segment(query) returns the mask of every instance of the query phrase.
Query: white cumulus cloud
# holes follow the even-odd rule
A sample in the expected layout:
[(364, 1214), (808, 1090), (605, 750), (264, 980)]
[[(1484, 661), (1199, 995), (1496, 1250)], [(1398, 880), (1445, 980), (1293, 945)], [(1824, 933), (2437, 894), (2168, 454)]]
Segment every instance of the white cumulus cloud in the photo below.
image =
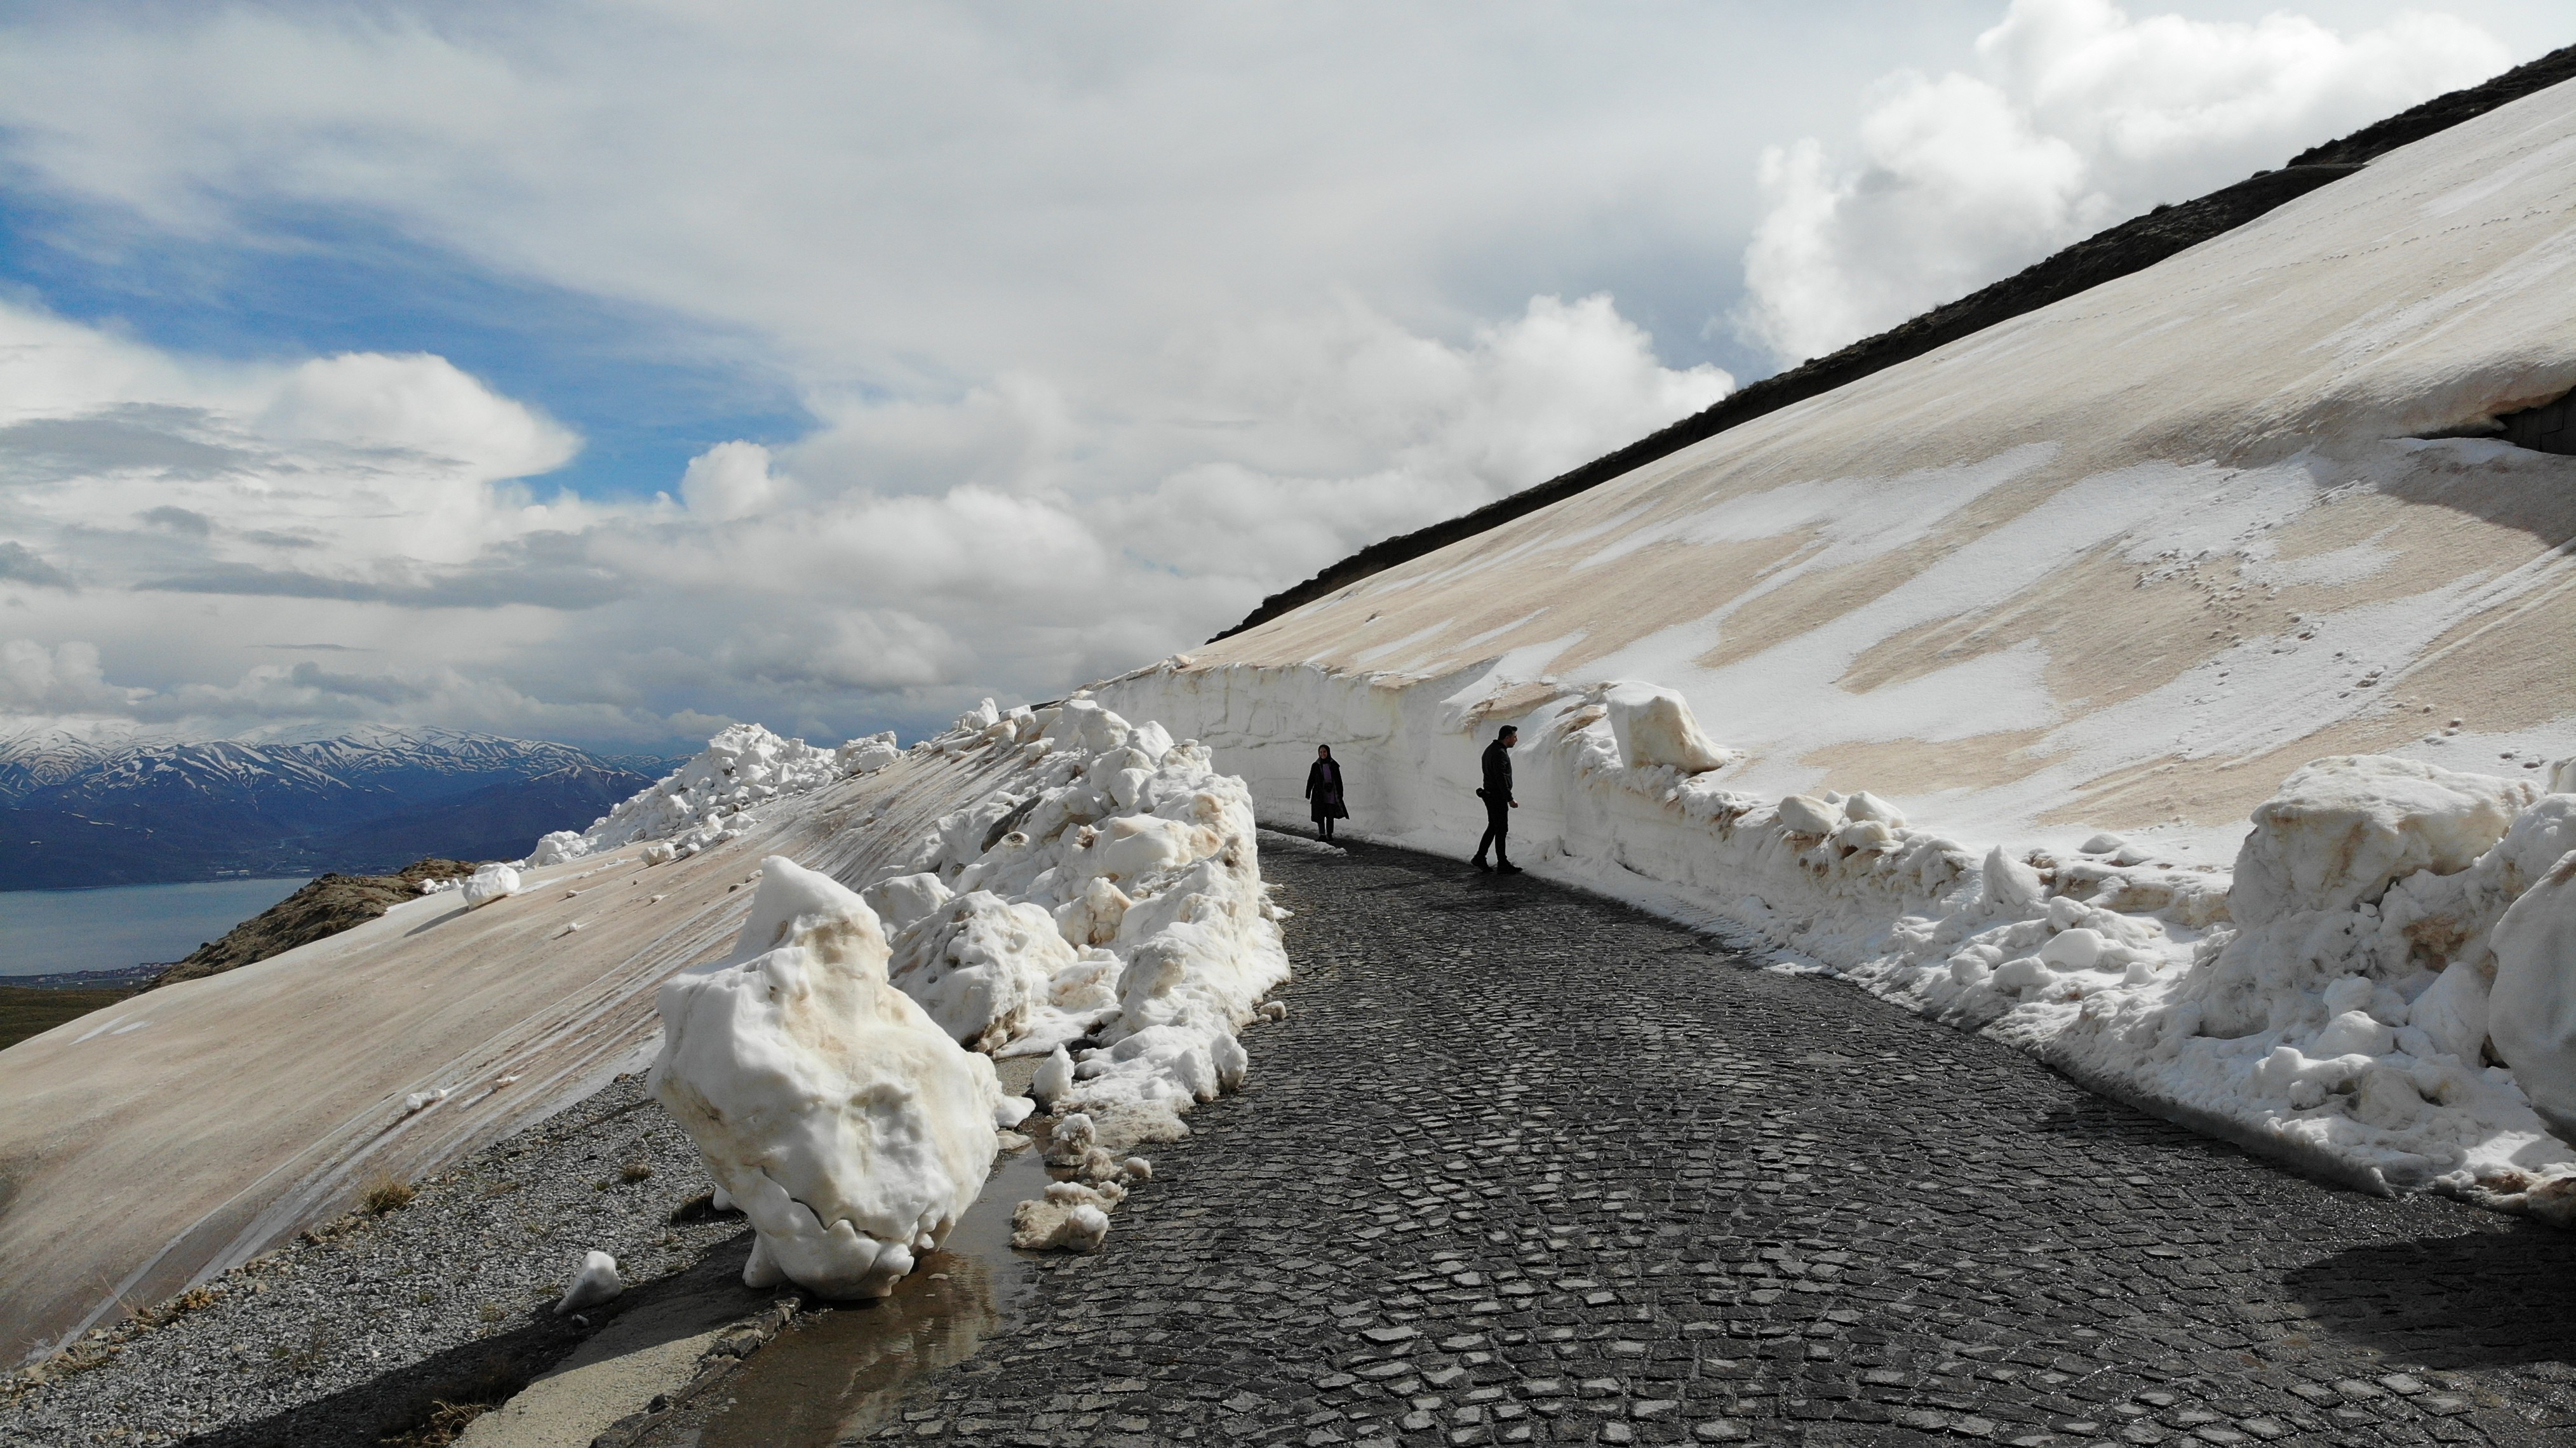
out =
[(1764, 151), (1757, 173), (1766, 209), (1744, 254), (1746, 292), (1736, 326), (1786, 364), (1823, 354), (2002, 277), (2098, 230), (2164, 202), (2186, 200), (2433, 95), (2487, 78), (2511, 63), (2508, 49), (2477, 26), (2450, 16), (2408, 13), (2347, 37), (2303, 16), (2276, 12), (2251, 21), (2213, 21), (2168, 14), (2134, 18), (2108, 0), (2014, 0), (2002, 21), (1976, 41), (1981, 74), (1896, 72), (1875, 85), (1848, 150), (1810, 138)]
[(0, 437), (0, 635), (8, 640), (0, 716), (129, 720), (188, 734), (367, 719), (675, 745), (706, 718), (753, 717), (828, 738), (892, 717), (917, 726), (985, 693), (1040, 698), (1197, 642), (1279, 587), (1388, 532), (1421, 525), (1540, 480), (1716, 400), (1730, 380), (1714, 367), (1669, 368), (1608, 297), (1541, 298), (1456, 343), (1418, 335), (1349, 297), (1175, 342), (1149, 412), (1069, 405), (1065, 387), (1011, 375), (948, 400), (843, 398), (813, 434), (786, 444), (723, 441), (688, 462), (671, 497), (589, 499), (542, 483), (579, 443), (559, 425), (433, 356), (344, 355), (262, 367), (204, 363), (0, 302), (0, 365), (73, 385), (20, 393)]
[(25, 639), (0, 639), (0, 715), (116, 715), (149, 692), (144, 690), (120, 689), (106, 682), (97, 646), (85, 640), (70, 640), (50, 647)]
[[(52, 256), (143, 259), (110, 273), (147, 325), (67, 320), (24, 289), (0, 295), (0, 716), (101, 719), (196, 734), (374, 719), (674, 747), (736, 717), (819, 738), (940, 721), (984, 693), (1034, 699), (1198, 642), (1280, 588), (1379, 538), (1457, 514), (1626, 444), (1723, 396), (1735, 342), (1673, 333), (1730, 310), (1745, 253), (1749, 335), (1786, 358), (1822, 349), (1962, 292), (2121, 215), (2201, 191), (2511, 58), (2467, 21), (2411, 16), (2339, 31), (2234, 0), (2137, 20), (2097, 0), (1958, 1), (1870, 10), (1661, 1), (1593, 8), (1520, 0), (1445, 9), (1294, 0), (1158, 7), (666, 3), (608, 13), (573, 0), (461, 9), (400, 1), (173, 7), (102, 1), (0, 19), (0, 200), (31, 199)], [(529, 397), (587, 397), (578, 337), (496, 383), (450, 363), (385, 297), (354, 298), (354, 350), (251, 337), (246, 362), (145, 344), (231, 303), (150, 316), (244, 257), (299, 256), (351, 240), (351, 255), (426, 258), (416, 273), (640, 320), (635, 348), (788, 394), (814, 423), (803, 435), (702, 433), (668, 474), (575, 491), (558, 470), (586, 444), (613, 459), (626, 438), (583, 439)], [(2552, 13), (2536, 0), (2456, 0), (2521, 39)], [(1887, 76), (1853, 116), (1854, 77)], [(308, 306), (339, 302), (323, 265)]]

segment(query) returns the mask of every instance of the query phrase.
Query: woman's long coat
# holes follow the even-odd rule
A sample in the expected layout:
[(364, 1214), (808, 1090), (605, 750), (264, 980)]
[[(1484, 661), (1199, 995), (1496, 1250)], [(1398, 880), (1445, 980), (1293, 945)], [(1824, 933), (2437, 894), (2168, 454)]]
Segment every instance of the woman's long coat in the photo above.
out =
[(1342, 779), (1337, 761), (1319, 758), (1311, 766), (1304, 793), (1310, 802), (1311, 817), (1316, 820), (1349, 818), (1349, 813), (1344, 803)]

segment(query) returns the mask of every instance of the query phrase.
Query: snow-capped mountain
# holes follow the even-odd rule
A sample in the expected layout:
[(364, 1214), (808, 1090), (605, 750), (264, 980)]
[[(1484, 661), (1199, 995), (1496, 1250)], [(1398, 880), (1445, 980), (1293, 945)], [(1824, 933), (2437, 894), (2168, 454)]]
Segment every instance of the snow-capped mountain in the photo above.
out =
[(166, 882), (233, 875), (382, 870), (430, 853), (469, 858), (515, 855), (546, 830), (579, 827), (652, 781), (664, 761), (636, 756), (601, 757), (567, 745), (441, 730), (401, 731), (377, 728), (325, 738), (182, 741), (146, 738), (93, 738), (51, 729), (0, 741), (0, 889)]
[(18, 733), (0, 732), (0, 804), (7, 804), (33, 790), (61, 782), (103, 761), (131, 741), (120, 737), (101, 738), (51, 726)]

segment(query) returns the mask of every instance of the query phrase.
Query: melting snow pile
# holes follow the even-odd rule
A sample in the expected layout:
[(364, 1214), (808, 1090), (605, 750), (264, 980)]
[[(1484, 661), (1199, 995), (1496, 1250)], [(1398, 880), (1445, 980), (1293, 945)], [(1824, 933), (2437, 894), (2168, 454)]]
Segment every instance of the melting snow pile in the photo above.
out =
[(1886, 954), (1854, 971), (1874, 989), (1977, 1022), (2086, 1080), (2150, 1101), (2348, 1180), (2383, 1189), (2436, 1187), (2560, 1217), (2576, 1208), (2576, 1152), (2551, 1131), (2576, 1128), (2576, 950), (2568, 949), (2569, 893), (2548, 883), (2576, 871), (2576, 795), (2382, 756), (2338, 756), (2297, 770), (2255, 815), (2218, 920), (2204, 893), (2178, 904), (2116, 868), (2083, 894), (2047, 893), (2093, 872), (2041, 871), (1994, 853), (1980, 870), (1974, 904), (1899, 923)]
[(1009, 761), (982, 798), (938, 820), (901, 872), (864, 891), (892, 932), (894, 980), (962, 1043), (1004, 1055), (1043, 1054), (1088, 1038), (1054, 1107), (1089, 1114), (1113, 1142), (1179, 1136), (1179, 1114), (1241, 1081), (1246, 1057), (1235, 1033), (1289, 972), (1278, 929), (1259, 877), (1251, 796), (1242, 781), (1217, 774), (1204, 746), (1175, 742), (1158, 723), (1131, 724), (1086, 697), (1044, 710), (996, 711), (989, 701), (932, 744), (945, 751), (992, 750)]
[[(780, 857), (769, 860), (735, 955), (664, 986), (665, 1041), (654, 1089), (696, 1139), (724, 1193), (750, 1217), (762, 1242), (748, 1271), (756, 1286), (781, 1274), (829, 1296), (879, 1296), (950, 1229), (985, 1180), (1001, 1126), (1017, 1125), (1031, 1103), (999, 1094), (990, 1055), (1046, 1055), (1038, 1093), (1060, 1114), (1050, 1150), (1077, 1175), (1020, 1209), (1022, 1244), (1089, 1250), (1107, 1233), (1108, 1214), (1151, 1166), (1114, 1148), (1186, 1134), (1180, 1115), (1243, 1081), (1248, 1060), (1236, 1034), (1289, 973), (1276, 919), (1259, 878), (1250, 795), (1242, 782), (1215, 773), (1206, 749), (1078, 698), (1056, 708), (1000, 711), (988, 701), (919, 750), (973, 767), (974, 798), (938, 820), (885, 875), (857, 893)], [(715, 777), (743, 779), (753, 757), (785, 762), (756, 776), (774, 794), (822, 772), (877, 768), (872, 749), (836, 756), (746, 730), (727, 732), (702, 759), (593, 828), (585, 848), (615, 848), (635, 821), (679, 819)]]
[[(1053, 1165), (1072, 1170), (1072, 1178), (1051, 1182), (1041, 1198), (1020, 1202), (1014, 1211), (1012, 1245), (1023, 1250), (1095, 1251), (1107, 1235), (1110, 1214), (1126, 1199), (1130, 1183), (1151, 1180), (1151, 1162), (1136, 1156), (1121, 1158), (1100, 1143), (1098, 1128), (1088, 1114), (1077, 1112), (1064, 1115), (1054, 1126), (1046, 1156)], [(1071, 1080), (1068, 1060), (1060, 1049), (1049, 1068), (1058, 1083), (1050, 1088), (1043, 1077), (1037, 1094), (1051, 1100), (1061, 1098), (1063, 1085)]]
[(1868, 791), (1761, 799), (1722, 786), (1726, 761), (1674, 692), (1631, 683), (1557, 688), (1516, 716), (1477, 707), (1472, 691), (1447, 697), (1304, 666), (1191, 668), (1182, 659), (1102, 686), (1102, 696), (1195, 727), (1287, 814), (1315, 742), (1331, 742), (1347, 773), (1378, 785), (1371, 807), (1396, 839), (1457, 854), (1477, 836), (1469, 788), (1477, 745), (1507, 718), (1520, 725), (1515, 856), (1548, 873), (1684, 917), (1738, 921), (1888, 997), (2027, 1049), (2089, 1083), (2352, 1183), (2379, 1190), (2432, 1188), (2576, 1222), (2576, 968), (2576, 760), (2556, 765), (2547, 788), (2375, 755), (2326, 758), (2295, 772), (2255, 815), (2233, 875), (2172, 863), (2108, 834), (2072, 852), (1975, 850), (1918, 826)]
[(744, 1281), (757, 1288), (788, 1278), (827, 1296), (880, 1297), (945, 1236), (980, 1191), (997, 1148), (997, 1130), (1026, 1114), (1028, 1102), (1004, 1096), (989, 1058), (966, 1050), (887, 979), (888, 949), (879, 921), (857, 893), (775, 856), (768, 861), (734, 956), (666, 982), (658, 1000), (666, 1036), (650, 1080), (656, 1096), (697, 1142), (716, 1180), (758, 1233)]
[(686, 858), (712, 845), (741, 836), (753, 822), (750, 813), (756, 806), (816, 789), (850, 775), (870, 773), (902, 756), (891, 731), (827, 749), (780, 737), (757, 724), (736, 724), (710, 739), (707, 749), (646, 790), (622, 802), (584, 832), (558, 831), (542, 837), (523, 865), (537, 867), (569, 861), (641, 841), (656, 842), (645, 852), (648, 863)]

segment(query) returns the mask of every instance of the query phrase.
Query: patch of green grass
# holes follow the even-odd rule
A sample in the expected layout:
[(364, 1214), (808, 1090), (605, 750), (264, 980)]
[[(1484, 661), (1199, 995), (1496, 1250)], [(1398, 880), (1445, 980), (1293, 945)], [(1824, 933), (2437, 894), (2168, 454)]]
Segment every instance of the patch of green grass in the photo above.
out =
[(0, 1049), (126, 999), (138, 992), (122, 989), (53, 989), (37, 987), (0, 986)]

